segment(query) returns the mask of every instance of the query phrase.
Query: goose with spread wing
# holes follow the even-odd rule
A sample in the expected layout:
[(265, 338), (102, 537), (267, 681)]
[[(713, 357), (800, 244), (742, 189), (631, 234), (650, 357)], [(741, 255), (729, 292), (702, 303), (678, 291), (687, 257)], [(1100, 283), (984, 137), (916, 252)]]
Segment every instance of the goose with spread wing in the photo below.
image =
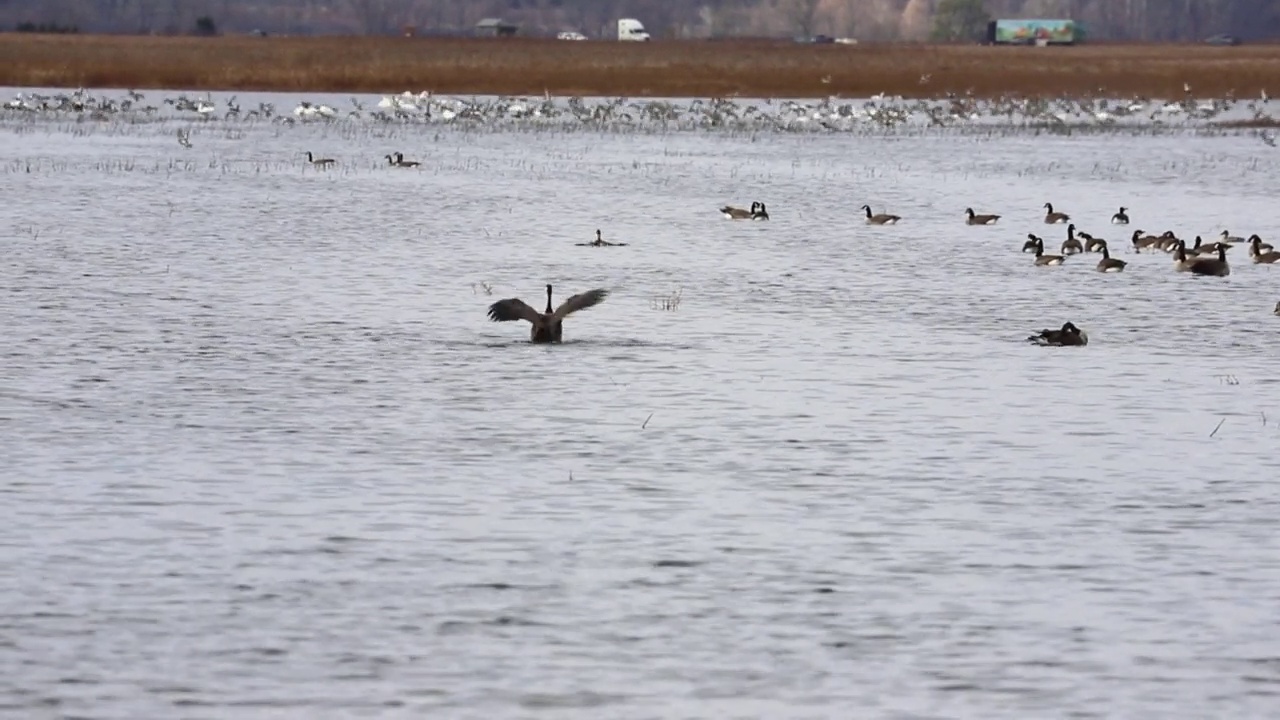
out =
[(593, 289), (570, 297), (553, 310), (552, 305), (553, 286), (549, 284), (546, 286), (547, 298), (546, 310), (541, 314), (518, 298), (503, 299), (492, 304), (488, 310), (488, 319), (498, 322), (525, 320), (531, 323), (531, 343), (562, 343), (562, 322), (572, 313), (592, 307), (603, 301), (610, 292), (604, 289)]

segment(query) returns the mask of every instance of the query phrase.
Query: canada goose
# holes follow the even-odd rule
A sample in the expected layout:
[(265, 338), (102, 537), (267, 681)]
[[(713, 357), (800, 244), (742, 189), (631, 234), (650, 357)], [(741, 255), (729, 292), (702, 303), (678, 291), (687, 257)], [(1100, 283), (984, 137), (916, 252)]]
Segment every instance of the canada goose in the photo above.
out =
[(1036, 251), (1038, 246), (1042, 241), (1036, 236), (1034, 234), (1028, 233), (1028, 240), (1024, 242), (1022, 249), (1023, 253)]
[(1271, 264), (1280, 261), (1280, 253), (1273, 250), (1269, 251), (1265, 251), (1261, 250), (1261, 240), (1257, 235), (1253, 235), (1250, 244), (1250, 255), (1254, 264)]
[(746, 210), (726, 205), (719, 210), (726, 219), (747, 219), (752, 217), (758, 210), (760, 204), (758, 201), (752, 203), (750, 210)]
[(1065, 257), (1058, 255), (1044, 255), (1044, 249), (1043, 242), (1040, 238), (1036, 238), (1037, 244), (1035, 254), (1035, 259), (1034, 264), (1037, 266), (1054, 266), (1063, 264)]
[(869, 205), (865, 205), (861, 207), (865, 212), (868, 224), (881, 225), (892, 225), (897, 223), (902, 217), (890, 214), (877, 214), (873, 215)]
[(1270, 252), (1275, 248), (1270, 244), (1261, 241), (1260, 236), (1254, 234), (1249, 237), (1248, 241), (1250, 244), (1250, 251), (1251, 255), (1255, 252)]
[(1144, 235), (1144, 231), (1139, 229), (1134, 231), (1131, 241), (1136, 253), (1143, 249), (1155, 247), (1160, 242), (1161, 238), (1153, 235)]
[(1051, 203), (1045, 203), (1043, 207), (1047, 210), (1044, 220), (1045, 224), (1058, 224), (1068, 222), (1070, 218), (1067, 214), (1054, 211)]
[(1129, 224), (1130, 220), (1126, 213), (1127, 209), (1126, 207), (1120, 207), (1118, 212), (1112, 216), (1111, 220), (1112, 224)]
[(1276, 306), (1273, 312), (1275, 315), (1280, 316), (1280, 302), (1277, 302)]
[(577, 246), (610, 247), (608, 246), (626, 246), (628, 243), (615, 243), (602, 240), (601, 232), (598, 228), (596, 231), (596, 238), (593, 242), (580, 243), (576, 243)]
[(750, 219), (755, 220), (770, 220), (764, 202), (759, 202), (758, 209), (751, 214)]
[(1174, 269), (1179, 272), (1190, 272), (1195, 275), (1225, 277), (1231, 273), (1226, 258), (1225, 246), (1219, 246), (1218, 258), (1196, 258), (1188, 260), (1185, 251), (1185, 242), (1175, 250), (1177, 262)]
[(397, 151), (395, 154), (396, 159), (394, 164), (398, 167), (406, 167), (404, 168), (418, 167), (421, 163), (417, 161), (405, 161), (403, 154)]
[(1192, 248), (1185, 250), (1189, 255), (1200, 256), (1208, 256), (1218, 252), (1219, 249), (1230, 249), (1234, 246), (1226, 243), (1214, 242), (1205, 245), (1201, 236), (1197, 235), (1195, 239), (1195, 244)]
[(1082, 231), (1077, 235), (1086, 239), (1085, 246), (1085, 252), (1092, 253), (1102, 252), (1107, 245), (1106, 240), (1101, 238), (1097, 238)]
[(1171, 231), (1165, 231), (1159, 238), (1157, 245), (1158, 248), (1166, 252), (1172, 252), (1181, 246), (1185, 251), (1185, 242), (1180, 239)]
[(1071, 223), (1068, 227), (1068, 239), (1063, 242), (1061, 248), (1063, 255), (1077, 254), (1083, 252), (1083, 246), (1075, 237), (1075, 225)]
[(526, 320), (531, 323), (531, 343), (558, 343), (562, 341), (562, 322), (570, 314), (597, 305), (607, 297), (608, 291), (604, 289), (594, 289), (570, 297), (553, 311), (552, 306), (552, 285), (548, 284), (546, 288), (547, 294), (547, 305), (544, 313), (539, 313), (518, 298), (511, 298), (498, 301), (489, 306), (488, 313), (489, 319), (496, 322)]
[(989, 225), (997, 223), (1001, 216), (992, 214), (977, 215), (972, 208), (966, 208), (967, 220), (967, 225)]
[(1104, 240), (1096, 240), (1101, 244), (1100, 249), (1103, 257), (1096, 266), (1097, 271), (1105, 273), (1120, 272), (1124, 270), (1127, 264), (1126, 262), (1118, 259), (1111, 258), (1107, 244)]
[(306, 151), (308, 162), (314, 165), (321, 166), (327, 166), (335, 163), (335, 160), (330, 158), (314, 158), (312, 151)]
[(1038, 334), (1027, 337), (1027, 341), (1044, 346), (1083, 346), (1088, 344), (1088, 337), (1086, 333), (1070, 322), (1066, 322), (1059, 330), (1044, 329)]
[(1220, 238), (1219, 242), (1228, 243), (1242, 243), (1247, 242), (1246, 239), (1238, 236), (1231, 236), (1228, 230), (1224, 229), (1220, 234)]

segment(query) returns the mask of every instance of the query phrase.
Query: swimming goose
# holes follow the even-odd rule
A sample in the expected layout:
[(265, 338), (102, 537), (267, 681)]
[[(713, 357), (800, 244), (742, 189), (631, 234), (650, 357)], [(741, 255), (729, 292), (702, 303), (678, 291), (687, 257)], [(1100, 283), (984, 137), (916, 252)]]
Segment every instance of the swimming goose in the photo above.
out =
[(1265, 251), (1261, 250), (1261, 240), (1257, 235), (1253, 235), (1250, 244), (1250, 253), (1253, 263), (1258, 264), (1271, 264), (1280, 261), (1280, 253), (1273, 250), (1269, 251)]
[(967, 220), (967, 225), (988, 225), (995, 224), (1000, 219), (1001, 215), (989, 214), (980, 215), (976, 214), (972, 208), (966, 208)]
[(1077, 254), (1083, 252), (1083, 246), (1075, 237), (1075, 225), (1071, 223), (1068, 227), (1068, 239), (1063, 242), (1061, 248), (1063, 255)]
[(1243, 243), (1247, 242), (1246, 239), (1238, 236), (1231, 236), (1228, 230), (1224, 229), (1220, 234), (1220, 238), (1219, 242), (1228, 243)]
[(327, 166), (335, 163), (335, 160), (330, 158), (314, 158), (312, 151), (306, 151), (308, 162), (314, 165), (321, 166)]
[(1175, 270), (1179, 272), (1190, 272), (1195, 275), (1225, 277), (1229, 275), (1230, 271), (1225, 254), (1225, 247), (1219, 247), (1218, 258), (1196, 258), (1188, 260), (1185, 251), (1185, 242), (1175, 250), (1176, 265)]
[(1159, 238), (1157, 245), (1158, 248), (1166, 252), (1172, 252), (1181, 247), (1185, 250), (1185, 242), (1180, 239), (1171, 231), (1165, 231)]
[(1204, 244), (1201, 236), (1197, 235), (1195, 239), (1195, 244), (1192, 248), (1185, 250), (1189, 255), (1198, 256), (1208, 256), (1216, 253), (1221, 249), (1230, 250), (1233, 246), (1227, 243), (1215, 242)]
[(626, 246), (628, 243), (615, 243), (602, 240), (601, 232), (598, 228), (596, 231), (596, 238), (594, 241), (585, 243), (577, 243), (574, 245), (581, 246), (605, 247), (614, 246)]
[(1106, 246), (1106, 240), (1102, 238), (1097, 238), (1083, 231), (1076, 233), (1080, 237), (1085, 238), (1086, 241), (1084, 246), (1085, 252), (1092, 253), (1102, 252), (1102, 248)]
[(1034, 264), (1037, 266), (1054, 266), (1063, 264), (1065, 257), (1058, 255), (1045, 255), (1044, 250), (1043, 241), (1037, 237), (1037, 244), (1035, 254), (1035, 259)]
[(1160, 242), (1161, 238), (1153, 235), (1144, 235), (1144, 231), (1139, 229), (1134, 231), (1131, 241), (1136, 253), (1144, 249), (1153, 248)]
[(753, 202), (751, 206), (750, 210), (746, 210), (726, 205), (719, 210), (726, 219), (747, 219), (752, 217), (757, 211), (760, 205), (760, 202)]
[(406, 167), (404, 168), (418, 167), (421, 163), (417, 161), (405, 161), (403, 154), (397, 151), (395, 154), (396, 159), (394, 164), (398, 167)]
[(1126, 207), (1120, 207), (1118, 212), (1112, 216), (1111, 220), (1112, 224), (1129, 224), (1130, 220), (1126, 213), (1127, 209)]
[(1032, 233), (1028, 233), (1028, 240), (1024, 242), (1022, 249), (1022, 253), (1031, 252), (1035, 252), (1039, 244), (1042, 243), (1041, 239)]
[(569, 297), (556, 309), (552, 311), (552, 285), (548, 284), (546, 288), (547, 294), (547, 305), (544, 313), (539, 313), (518, 298), (503, 299), (494, 303), (488, 309), (488, 319), (498, 322), (525, 320), (531, 323), (531, 343), (558, 343), (562, 341), (562, 322), (570, 314), (597, 305), (607, 297), (608, 291), (604, 289), (595, 289)]
[(1124, 270), (1127, 264), (1126, 262), (1118, 259), (1111, 258), (1106, 242), (1103, 240), (1097, 240), (1101, 245), (1100, 251), (1104, 257), (1098, 262), (1096, 267), (1097, 271), (1105, 273), (1120, 272)]
[(865, 212), (868, 224), (881, 225), (892, 225), (897, 223), (902, 217), (890, 214), (877, 214), (873, 215), (869, 205), (865, 205), (861, 207)]
[(1270, 252), (1275, 248), (1270, 244), (1261, 241), (1261, 237), (1256, 234), (1252, 234), (1248, 240), (1251, 250), (1251, 255), (1255, 250), (1255, 246), (1257, 252)]
[(1088, 337), (1086, 333), (1070, 322), (1066, 322), (1059, 330), (1044, 329), (1037, 335), (1028, 336), (1027, 341), (1044, 346), (1084, 346), (1088, 344)]
[(1059, 212), (1055, 212), (1051, 203), (1045, 203), (1043, 207), (1047, 210), (1044, 220), (1045, 224), (1058, 224), (1068, 222), (1070, 218), (1067, 214)]
[(760, 202), (757, 210), (752, 213), (750, 217), (751, 220), (769, 220), (769, 216), (765, 204)]

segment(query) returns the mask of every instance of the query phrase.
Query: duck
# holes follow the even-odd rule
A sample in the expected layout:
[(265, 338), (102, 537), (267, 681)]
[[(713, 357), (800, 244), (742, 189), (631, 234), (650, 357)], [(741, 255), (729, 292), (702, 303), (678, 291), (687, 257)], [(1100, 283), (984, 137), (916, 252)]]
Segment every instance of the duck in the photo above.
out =
[(1188, 260), (1186, 254), (1184, 241), (1175, 251), (1176, 264), (1174, 269), (1179, 272), (1190, 272), (1195, 275), (1225, 277), (1230, 274), (1229, 264), (1227, 263), (1225, 246), (1220, 246), (1218, 253), (1218, 258), (1196, 258)]
[(306, 154), (309, 163), (318, 166), (326, 167), (335, 163), (335, 160), (331, 158), (315, 158), (312, 152), (308, 150)]
[(1103, 256), (1096, 266), (1098, 272), (1106, 273), (1121, 272), (1125, 269), (1127, 263), (1121, 260), (1112, 258), (1109, 253), (1109, 249), (1105, 240), (1097, 240), (1101, 245), (1100, 251)]
[(1250, 256), (1254, 264), (1271, 264), (1280, 261), (1280, 253), (1273, 250), (1261, 250), (1262, 245), (1260, 237), (1253, 235), (1250, 241)]
[(753, 218), (758, 209), (761, 204), (757, 201), (752, 203), (750, 209), (747, 210), (727, 205), (719, 209), (721, 213), (726, 219), (732, 219), (736, 220)]
[(1141, 251), (1142, 249), (1153, 248), (1161, 241), (1161, 237), (1150, 235), (1145, 235), (1143, 230), (1134, 230), (1131, 241), (1136, 253)]
[(976, 214), (972, 208), (966, 208), (967, 220), (967, 225), (991, 225), (997, 223), (1001, 216), (993, 214)]
[(750, 219), (753, 220), (769, 220), (769, 216), (764, 202), (760, 202), (758, 205), (758, 209), (751, 214)]
[(1251, 255), (1255, 251), (1255, 247), (1257, 252), (1270, 252), (1275, 248), (1270, 244), (1263, 242), (1258, 234), (1251, 234), (1247, 242), (1250, 244)]
[(579, 243), (574, 244), (580, 246), (604, 247), (621, 246), (626, 246), (628, 243), (616, 243), (602, 240), (601, 230), (597, 229), (596, 231), (596, 238), (593, 242)]
[(865, 211), (867, 224), (880, 225), (893, 225), (902, 219), (900, 216), (889, 214), (877, 214), (873, 215), (869, 205), (865, 205), (861, 207)]
[(1061, 248), (1061, 252), (1066, 255), (1082, 253), (1084, 249), (1080, 241), (1075, 238), (1075, 225), (1071, 223), (1068, 227), (1068, 239), (1063, 242)]
[(610, 292), (605, 289), (593, 289), (570, 297), (553, 310), (552, 305), (553, 285), (546, 285), (547, 300), (546, 311), (539, 313), (518, 298), (503, 299), (492, 304), (488, 309), (488, 316), (491, 321), (498, 322), (525, 320), (531, 323), (531, 343), (562, 343), (562, 323), (572, 313), (592, 307), (603, 301)]
[(418, 167), (421, 163), (417, 161), (409, 161), (405, 160), (403, 154), (397, 151), (395, 154), (395, 160), (394, 165), (398, 167), (410, 168), (413, 167)]
[(1111, 219), (1112, 224), (1125, 225), (1129, 224), (1130, 220), (1127, 214), (1127, 208), (1122, 206), (1117, 213), (1114, 214)]
[(1068, 321), (1058, 330), (1044, 329), (1038, 334), (1027, 337), (1027, 341), (1044, 346), (1084, 346), (1088, 344), (1088, 338), (1087, 333)]
[(1046, 202), (1044, 206), (1046, 213), (1044, 220), (1045, 224), (1059, 224), (1068, 222), (1070, 219), (1069, 215), (1059, 212), (1055, 212), (1051, 203)]
[(1044, 255), (1043, 239), (1037, 238), (1037, 244), (1035, 254), (1035, 259), (1034, 264), (1037, 266), (1053, 266), (1062, 265), (1064, 261), (1064, 256), (1058, 255)]
[(1028, 240), (1023, 243), (1022, 250), (1023, 253), (1036, 251), (1038, 246), (1042, 243), (1041, 239), (1032, 233), (1028, 233)]

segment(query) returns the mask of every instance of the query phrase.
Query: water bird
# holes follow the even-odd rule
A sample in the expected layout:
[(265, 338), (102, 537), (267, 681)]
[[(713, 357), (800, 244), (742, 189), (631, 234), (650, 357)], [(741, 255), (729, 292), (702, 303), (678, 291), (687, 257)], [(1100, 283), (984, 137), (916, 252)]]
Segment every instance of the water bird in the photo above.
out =
[(1093, 253), (1102, 252), (1102, 250), (1107, 244), (1105, 239), (1095, 237), (1083, 231), (1080, 231), (1076, 234), (1080, 237), (1085, 238), (1085, 244), (1084, 248), (1086, 253)]
[(1250, 253), (1253, 263), (1258, 264), (1271, 264), (1280, 261), (1280, 253), (1273, 250), (1265, 251), (1261, 249), (1261, 240), (1259, 236), (1253, 235), (1250, 242)]
[(1280, 302), (1277, 302), (1276, 306), (1273, 312), (1275, 315), (1280, 316)]
[(1219, 235), (1219, 242), (1228, 243), (1242, 243), (1246, 242), (1246, 239), (1238, 236), (1231, 236), (1228, 230), (1224, 230)]
[(1043, 241), (1034, 234), (1028, 233), (1028, 240), (1024, 242), (1021, 252), (1025, 253), (1028, 252), (1035, 252), (1038, 246)]
[(1134, 230), (1131, 241), (1136, 253), (1142, 251), (1140, 250), (1154, 247), (1160, 242), (1161, 238), (1157, 236), (1149, 235), (1144, 235), (1144, 230)]
[(189, 140), (189, 135), (186, 130), (179, 128), (177, 131), (177, 139), (180, 145), (185, 148), (191, 148), (192, 146)]
[(314, 165), (325, 167), (334, 164), (335, 160), (331, 158), (315, 158), (312, 152), (308, 150), (306, 153), (308, 162)]
[(1127, 208), (1122, 206), (1117, 213), (1114, 214), (1111, 219), (1112, 224), (1129, 224), (1130, 220), (1127, 214)]
[(408, 168), (417, 167), (422, 163), (415, 161), (405, 160), (403, 154), (398, 151), (394, 153), (396, 159), (395, 164), (398, 167), (404, 167)]
[(748, 219), (753, 217), (760, 206), (760, 202), (754, 200), (749, 210), (726, 205), (719, 210), (726, 219)]
[(1051, 203), (1046, 202), (1043, 207), (1046, 209), (1046, 214), (1044, 220), (1045, 224), (1059, 224), (1068, 222), (1070, 219), (1069, 215), (1059, 212), (1055, 212)]
[(756, 211), (751, 214), (750, 220), (769, 220), (769, 216), (764, 202), (760, 202)]
[(1230, 269), (1226, 259), (1225, 248), (1220, 246), (1217, 258), (1200, 258), (1188, 259), (1185, 250), (1185, 241), (1175, 251), (1176, 262), (1175, 270), (1179, 272), (1190, 272), (1195, 275), (1225, 277), (1230, 274)]
[(989, 225), (994, 224), (1000, 219), (1001, 215), (991, 214), (976, 214), (972, 208), (966, 208), (967, 220), (967, 225)]
[(865, 212), (868, 224), (881, 225), (895, 225), (902, 217), (886, 213), (873, 215), (869, 205), (865, 205), (861, 207)]
[(487, 313), (490, 320), (498, 322), (525, 320), (531, 323), (531, 343), (562, 343), (562, 322), (572, 313), (592, 307), (603, 301), (610, 292), (604, 289), (594, 289), (570, 297), (553, 310), (552, 305), (553, 286), (549, 283), (546, 287), (547, 297), (546, 310), (541, 314), (518, 298), (503, 299), (490, 305)]
[(1263, 242), (1258, 234), (1251, 234), (1248, 240), (1250, 244), (1250, 252), (1269, 252), (1275, 249), (1271, 244)]
[(1088, 344), (1088, 338), (1087, 333), (1068, 321), (1058, 330), (1045, 329), (1036, 335), (1029, 336), (1027, 340), (1038, 345), (1059, 347), (1064, 346), (1084, 346)]
[(1096, 240), (1101, 246), (1100, 251), (1104, 257), (1098, 262), (1096, 268), (1098, 272), (1108, 273), (1119, 272), (1123, 271), (1128, 263), (1118, 259), (1111, 258), (1107, 245), (1105, 240)]
[(1053, 266), (1062, 265), (1064, 261), (1064, 256), (1058, 255), (1044, 255), (1044, 249), (1043, 240), (1037, 237), (1036, 242), (1035, 259), (1034, 264), (1037, 266)]
[(626, 246), (628, 243), (615, 243), (602, 240), (601, 230), (597, 229), (596, 231), (596, 238), (593, 242), (579, 243), (574, 244), (580, 246), (604, 247), (617, 246)]
[(1062, 243), (1061, 250), (1062, 254), (1066, 255), (1082, 253), (1084, 249), (1080, 241), (1075, 238), (1075, 224), (1070, 224), (1067, 229), (1068, 231), (1068, 238)]

